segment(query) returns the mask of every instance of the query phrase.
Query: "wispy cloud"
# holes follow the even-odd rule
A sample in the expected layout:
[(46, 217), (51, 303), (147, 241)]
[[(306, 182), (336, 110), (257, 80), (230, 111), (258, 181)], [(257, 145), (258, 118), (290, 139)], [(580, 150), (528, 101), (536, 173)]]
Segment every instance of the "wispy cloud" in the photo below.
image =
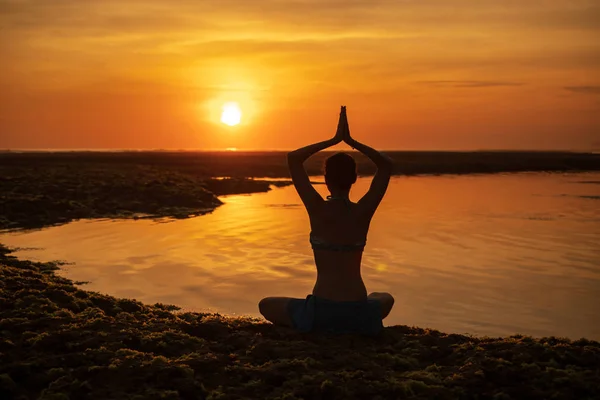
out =
[(469, 80), (432, 80), (430, 81), (418, 81), (419, 84), (440, 87), (449, 87), (472, 88), (502, 87), (509, 86), (521, 86), (525, 84), (521, 82), (497, 81), (491, 81)]
[(566, 90), (574, 93), (587, 94), (591, 94), (600, 95), (600, 86), (593, 86), (589, 85), (591, 86), (568, 86), (563, 88)]

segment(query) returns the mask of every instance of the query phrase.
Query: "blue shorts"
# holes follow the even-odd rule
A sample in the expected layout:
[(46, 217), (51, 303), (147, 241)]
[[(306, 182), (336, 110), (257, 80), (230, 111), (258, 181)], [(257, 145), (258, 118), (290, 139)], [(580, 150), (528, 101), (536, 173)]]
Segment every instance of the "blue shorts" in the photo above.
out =
[(315, 331), (339, 334), (352, 333), (367, 335), (377, 335), (383, 329), (381, 304), (378, 300), (370, 299), (363, 301), (337, 302), (325, 299), (309, 294), (305, 299), (291, 299), (288, 304), (288, 312), (291, 317), (294, 328), (300, 332), (308, 332)]

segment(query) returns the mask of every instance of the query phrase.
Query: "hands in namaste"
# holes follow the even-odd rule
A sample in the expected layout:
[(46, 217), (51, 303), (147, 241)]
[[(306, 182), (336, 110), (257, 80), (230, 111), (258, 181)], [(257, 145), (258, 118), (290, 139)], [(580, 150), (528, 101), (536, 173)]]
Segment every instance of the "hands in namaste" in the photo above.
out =
[(346, 106), (341, 106), (340, 116), (336, 133), (333, 139), (338, 143), (342, 141), (352, 146), (353, 140), (350, 135), (349, 128), (346, 111)]

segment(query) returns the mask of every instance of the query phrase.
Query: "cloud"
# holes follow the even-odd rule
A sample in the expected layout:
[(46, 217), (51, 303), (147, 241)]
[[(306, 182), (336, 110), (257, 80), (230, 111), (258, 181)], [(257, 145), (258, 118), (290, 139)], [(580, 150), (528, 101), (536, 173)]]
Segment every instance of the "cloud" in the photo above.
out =
[(600, 9), (587, 0), (533, 1), (504, 1), (500, 6), (496, 0), (481, 0), (475, 3), (470, 0), (397, 1), (393, 0), (327, 0), (323, 1), (303, 0), (253, 0), (180, 0), (176, 2), (161, 0), (113, 0), (83, 2), (79, 0), (55, 0), (48, 2), (33, 0), (0, 0), (0, 21), (7, 32), (39, 33), (69, 36), (75, 30), (78, 35), (112, 37), (119, 34), (164, 36), (165, 33), (182, 35), (202, 33), (206, 35), (227, 35), (233, 31), (244, 31), (252, 36), (266, 31), (290, 34), (301, 32), (337, 33), (350, 31), (386, 34), (435, 30), (448, 35), (473, 31), (473, 26), (482, 26), (486, 30), (513, 27), (550, 30), (584, 30), (596, 32), (600, 30), (596, 22)]
[(568, 86), (563, 88), (566, 90), (575, 93), (596, 95), (600, 94), (600, 86), (595, 86), (589, 85), (591, 86)]
[(280, 57), (296, 62), (330, 59), (348, 61), (373, 59), (375, 63), (402, 66), (412, 63), (430, 63), (447, 67), (469, 68), (473, 65), (508, 63), (525, 67), (551, 64), (555, 69), (573, 65), (599, 66), (595, 36), (600, 30), (592, 16), (600, 14), (600, 9), (587, 0), (534, 0), (527, 2), (508, 0), (499, 5), (496, 0), (480, 0), (475, 4), (470, 0), (403, 0), (292, 0), (288, 1), (274, 0), (180, 0), (176, 2), (161, 0), (107, 0), (100, 2), (72, 0), (45, 2), (34, 0), (0, 0), (0, 23), (5, 33), (0, 40), (0, 51), (8, 60), (12, 71), (24, 71), (29, 67), (44, 64), (43, 68), (81, 65), (87, 70), (94, 70), (100, 62), (108, 65), (111, 71), (159, 63), (188, 64), (224, 57)]
[(449, 87), (472, 88), (501, 87), (512, 86), (521, 86), (525, 84), (520, 82), (498, 81), (489, 81), (467, 80), (434, 80), (432, 81), (420, 81), (416, 83), (437, 87)]

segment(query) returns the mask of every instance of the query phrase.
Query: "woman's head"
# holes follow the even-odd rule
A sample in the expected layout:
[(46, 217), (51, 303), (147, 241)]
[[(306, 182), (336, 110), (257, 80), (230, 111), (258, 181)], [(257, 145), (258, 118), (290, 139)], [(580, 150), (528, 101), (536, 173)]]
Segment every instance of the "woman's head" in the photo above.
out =
[(357, 180), (356, 163), (351, 155), (344, 153), (336, 153), (328, 158), (325, 163), (325, 181), (330, 191), (335, 190), (340, 191), (349, 191), (351, 187)]

